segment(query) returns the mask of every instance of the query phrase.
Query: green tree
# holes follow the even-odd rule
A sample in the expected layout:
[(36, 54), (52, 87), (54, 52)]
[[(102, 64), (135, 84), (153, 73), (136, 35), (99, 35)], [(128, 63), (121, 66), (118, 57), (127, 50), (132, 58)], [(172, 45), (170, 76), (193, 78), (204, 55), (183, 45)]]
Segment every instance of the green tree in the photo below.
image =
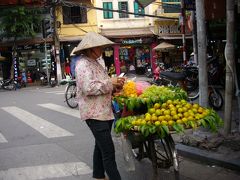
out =
[[(36, 34), (36, 30), (39, 29), (40, 22), (39, 9), (33, 8), (27, 8), (23, 6), (17, 6), (9, 8), (1, 9), (0, 10), (0, 22), (1, 20), (0, 27), (0, 37), (2, 38), (6, 38), (10, 40), (12, 40), (13, 44), (12, 46), (13, 52), (13, 60), (17, 57), (16, 48), (16, 43), (19, 38), (25, 38), (34, 37)], [(13, 76), (13, 65), (11, 69), (11, 73)]]

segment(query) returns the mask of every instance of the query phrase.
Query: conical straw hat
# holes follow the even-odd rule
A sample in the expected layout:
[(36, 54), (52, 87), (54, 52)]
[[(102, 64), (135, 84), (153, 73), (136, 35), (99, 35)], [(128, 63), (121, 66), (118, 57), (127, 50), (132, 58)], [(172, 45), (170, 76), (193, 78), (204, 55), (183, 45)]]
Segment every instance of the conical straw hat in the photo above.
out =
[(6, 60), (6, 57), (0, 55), (0, 61), (2, 61)]
[(75, 55), (74, 52), (76, 49), (76, 47), (74, 47), (70, 54), (70, 58), (71, 57)]
[(101, 46), (105, 46), (114, 44), (115, 43), (111, 41), (105, 37), (97, 33), (93, 32), (88, 32), (84, 37), (80, 43), (78, 45), (73, 53), (76, 54), (77, 54), (81, 51), (83, 50), (92, 48)]

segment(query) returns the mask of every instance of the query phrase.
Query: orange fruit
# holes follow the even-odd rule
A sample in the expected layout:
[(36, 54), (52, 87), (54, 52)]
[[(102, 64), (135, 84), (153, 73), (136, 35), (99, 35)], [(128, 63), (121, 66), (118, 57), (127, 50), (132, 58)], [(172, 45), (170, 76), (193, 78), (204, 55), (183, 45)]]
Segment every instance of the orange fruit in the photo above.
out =
[(167, 103), (168, 104), (172, 104), (174, 102), (171, 100), (167, 100), (166, 104)]
[(161, 105), (159, 103), (155, 103), (154, 106), (155, 109), (159, 109)]
[(158, 119), (158, 121), (162, 121), (166, 118), (163, 116), (159, 116)]
[(183, 124), (183, 121), (181, 120), (177, 120), (176, 123), (179, 124)]
[(165, 120), (168, 121), (172, 119), (173, 118), (169, 115), (165, 115)]
[(181, 113), (183, 112), (183, 108), (178, 108), (178, 112)]
[(161, 122), (162, 125), (168, 125), (168, 122), (164, 120), (164, 121)]
[(157, 126), (159, 126), (161, 123), (159, 121), (155, 121), (155, 123), (153, 123)]
[(183, 114), (181, 113), (179, 113), (177, 114), (179, 118), (182, 118), (183, 116)]
[(158, 119), (158, 117), (156, 116), (152, 116), (151, 119), (153, 121), (157, 121)]
[(170, 120), (169, 122), (168, 120), (168, 125), (172, 126), (174, 123), (174, 121)]
[(185, 117), (183, 119), (182, 117), (182, 122), (185, 123), (189, 120)]
[(155, 109), (154, 108), (150, 108), (148, 111), (148, 113), (152, 114), (155, 113)]
[(156, 116), (158, 116), (162, 115), (162, 111), (159, 109), (158, 108), (155, 112)]
[(170, 110), (166, 110), (162, 113), (165, 115), (170, 115)]
[(193, 108), (198, 109), (199, 108), (199, 104), (196, 104), (196, 103), (192, 105)]
[(166, 108), (167, 106), (166, 102), (165, 104), (164, 102), (161, 106), (162, 108)]

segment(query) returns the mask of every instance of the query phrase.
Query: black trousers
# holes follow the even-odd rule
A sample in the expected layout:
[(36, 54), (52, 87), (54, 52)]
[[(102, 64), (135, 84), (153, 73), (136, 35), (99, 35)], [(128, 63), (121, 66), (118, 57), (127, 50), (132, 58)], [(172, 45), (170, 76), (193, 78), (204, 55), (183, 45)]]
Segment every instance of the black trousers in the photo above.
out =
[(110, 180), (121, 180), (121, 178), (118, 170), (117, 167), (115, 159), (115, 151), (113, 141), (111, 135), (111, 129), (113, 121), (114, 120), (108, 121), (103, 121), (91, 119), (86, 120), (86, 122), (91, 130), (95, 138), (95, 145), (93, 157), (93, 178), (97, 178), (102, 179), (100, 178), (105, 178), (105, 170)]

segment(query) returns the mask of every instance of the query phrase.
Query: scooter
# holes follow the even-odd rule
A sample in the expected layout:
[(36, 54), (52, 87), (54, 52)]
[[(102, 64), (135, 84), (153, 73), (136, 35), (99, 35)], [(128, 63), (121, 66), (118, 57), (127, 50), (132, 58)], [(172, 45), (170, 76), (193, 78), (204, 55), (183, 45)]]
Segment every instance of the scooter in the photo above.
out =
[(164, 63), (156, 63), (157, 66), (153, 72), (153, 79), (151, 83), (157, 85), (163, 85), (161, 84), (162, 82), (160, 78), (160, 72), (165, 71)]
[(48, 81), (47, 76), (45, 72), (39, 72), (39, 76), (41, 83), (41, 85), (48, 85)]
[(50, 76), (49, 83), (51, 87), (53, 87), (57, 85), (57, 82), (55, 74), (51, 73)]
[(7, 80), (1, 80), (0, 83), (0, 87), (1, 89), (10, 90), (16, 90), (17, 86), (17, 81), (13, 80), (14, 79), (9, 79)]
[(151, 65), (150, 63), (147, 63), (143, 66), (145, 66), (145, 74), (148, 78), (152, 78), (153, 76)]

